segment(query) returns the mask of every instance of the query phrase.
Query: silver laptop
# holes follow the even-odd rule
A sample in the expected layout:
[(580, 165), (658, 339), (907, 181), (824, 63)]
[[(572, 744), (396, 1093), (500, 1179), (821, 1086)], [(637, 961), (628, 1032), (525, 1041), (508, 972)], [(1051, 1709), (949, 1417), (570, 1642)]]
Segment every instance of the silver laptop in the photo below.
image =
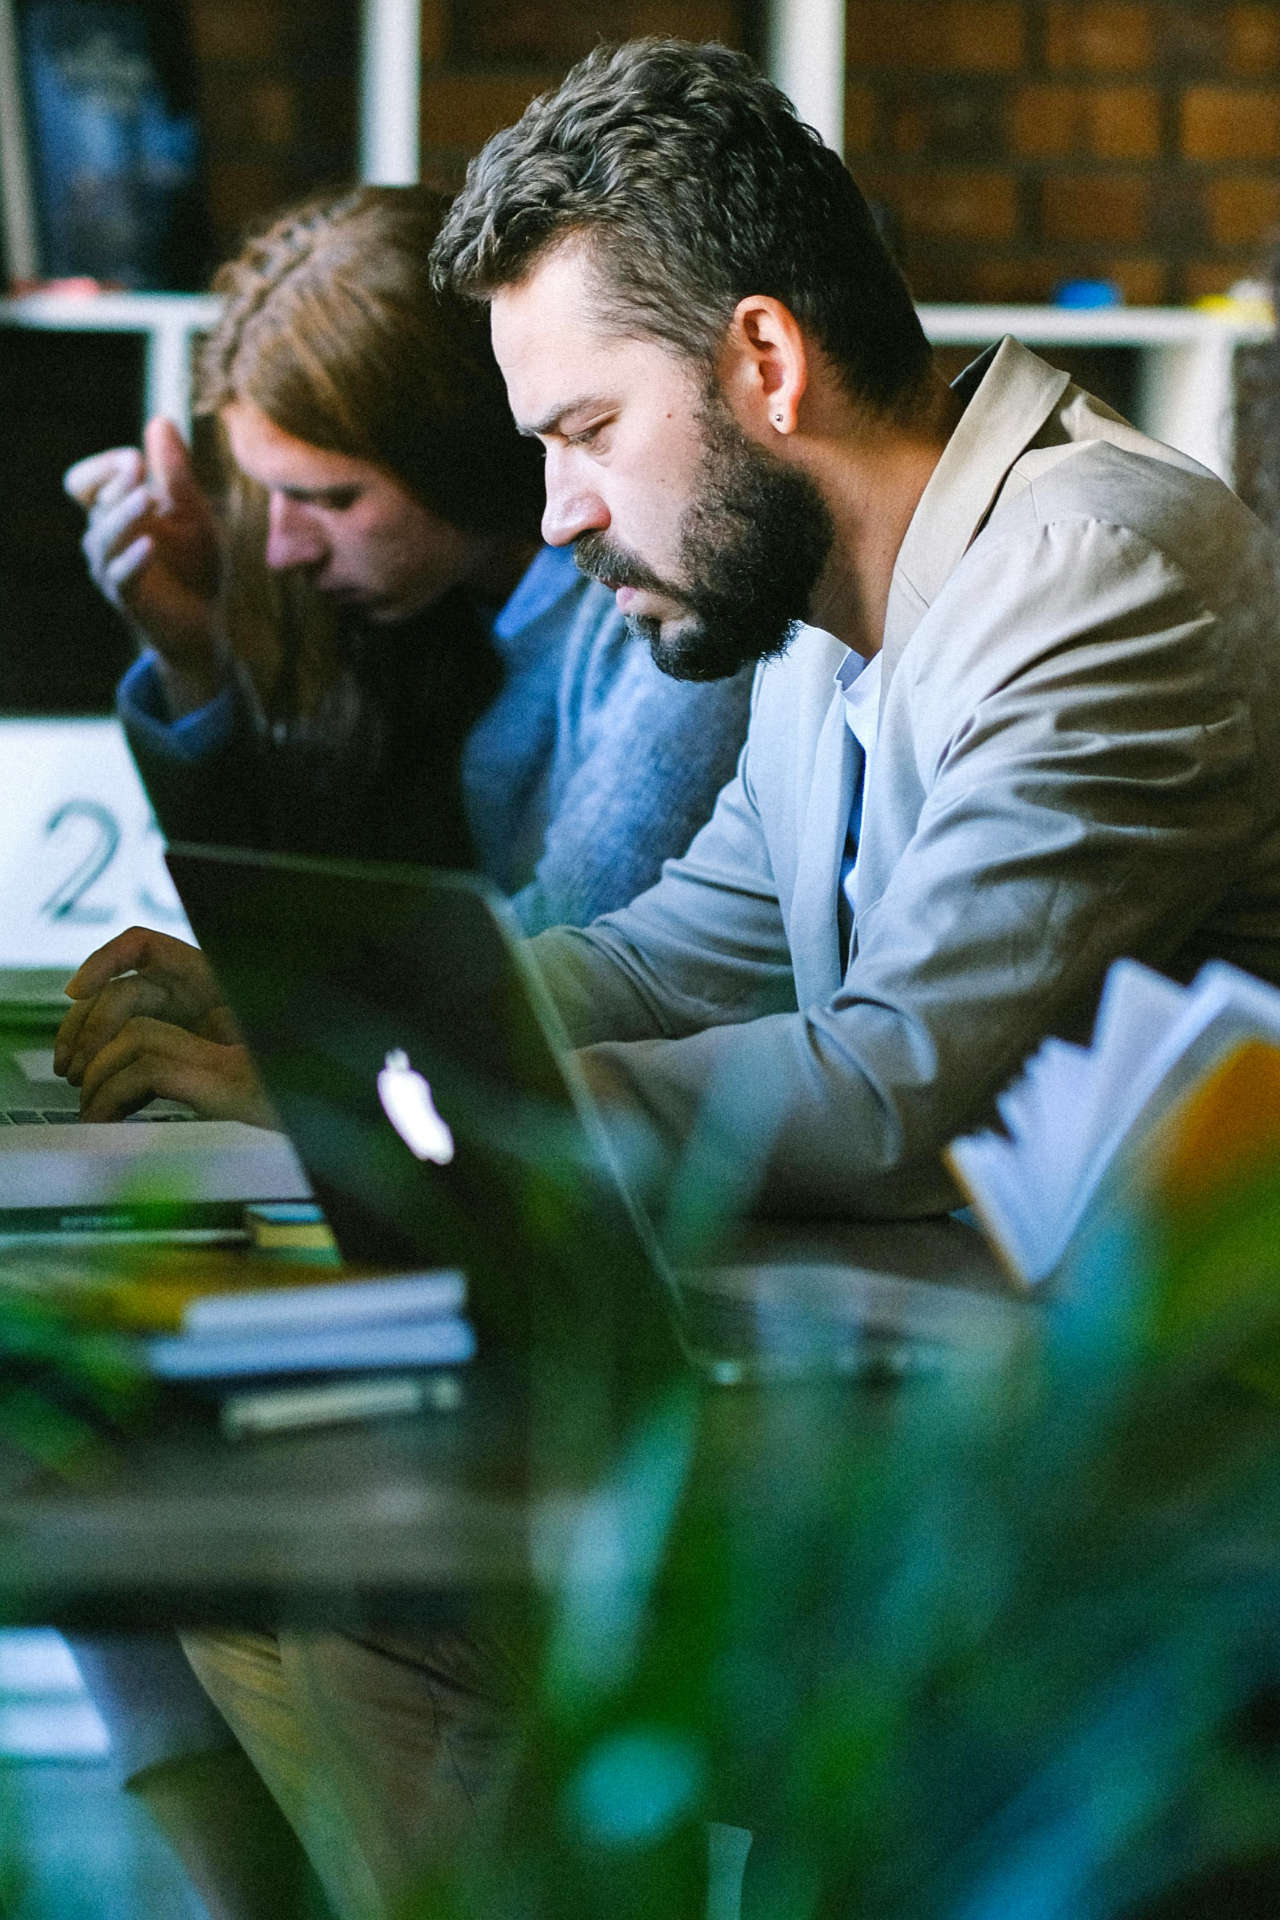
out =
[(165, 867), (161, 839), (117, 719), (109, 718), (0, 718), (0, 1145), (0, 1234), (91, 1230), (112, 1235), (174, 1230), (204, 1235), (237, 1226), (245, 1200), (303, 1198), (309, 1188), (284, 1137), (226, 1123), (196, 1122), (171, 1103), (157, 1103), (127, 1124), (75, 1127), (79, 1094), (52, 1073), (52, 1036), (68, 1005), (63, 984), (88, 953), (118, 932), (140, 922), (191, 940), (191, 931)]

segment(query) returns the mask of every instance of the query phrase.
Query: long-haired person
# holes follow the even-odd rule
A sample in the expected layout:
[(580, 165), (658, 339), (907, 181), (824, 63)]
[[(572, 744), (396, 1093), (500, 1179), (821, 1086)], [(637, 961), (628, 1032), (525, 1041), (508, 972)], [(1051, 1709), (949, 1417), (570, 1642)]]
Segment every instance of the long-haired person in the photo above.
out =
[(688, 842), (734, 765), (746, 722), (748, 684), (675, 685), (629, 640), (609, 592), (580, 575), (568, 554), (540, 546), (541, 456), (513, 427), (482, 314), (432, 292), (426, 261), (447, 202), (430, 188), (365, 187), (316, 199), (281, 215), (214, 278), (225, 306), (197, 361), (194, 413), (213, 424), (218, 462), (211, 497), (173, 423), (152, 420), (143, 446), (93, 455), (71, 468), (65, 484), (89, 511), (84, 546), (95, 580), (127, 616), (144, 649), (121, 686), (120, 708), (163, 828), (172, 837), (478, 867), (510, 893), (526, 928), (586, 919), (629, 900)]
[[(171, 837), (479, 868), (511, 895), (525, 928), (588, 920), (648, 886), (666, 856), (681, 853), (732, 770), (746, 726), (749, 677), (710, 685), (674, 684), (629, 637), (610, 593), (540, 542), (541, 456), (513, 427), (482, 314), (432, 292), (426, 262), (447, 203), (428, 188), (365, 188), (317, 199), (281, 215), (215, 277), (224, 308), (198, 359), (193, 410), (214, 429), (214, 473), (200, 475), (174, 424), (152, 420), (142, 445), (88, 456), (65, 479), (89, 515), (84, 545), (93, 577), (131, 623), (143, 650), (120, 688), (121, 713), (163, 829)], [(169, 1642), (77, 1640), (74, 1647), (114, 1736), (119, 1769), (170, 1835), (218, 1920), (292, 1912), (300, 1859), (292, 1836)], [(159, 1032), (159, 1079), (217, 1102), (234, 1097), (242, 1052), (171, 1025)], [(466, 1702), (465, 1676), (446, 1683)]]

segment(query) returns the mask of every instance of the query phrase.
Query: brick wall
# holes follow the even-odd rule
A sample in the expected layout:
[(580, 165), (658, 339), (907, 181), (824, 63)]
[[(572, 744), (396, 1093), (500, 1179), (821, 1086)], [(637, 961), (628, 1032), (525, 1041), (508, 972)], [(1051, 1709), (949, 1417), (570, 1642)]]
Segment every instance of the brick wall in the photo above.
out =
[[(200, 80), (211, 202), (219, 257), (235, 250), (245, 227), (280, 205), (317, 187), (353, 177), (357, 163), (359, 10), (354, 0), (188, 0)], [(422, 0), (422, 142), (424, 171), (453, 179), (490, 133), (517, 116), (532, 95), (554, 82), (600, 38), (622, 39), (645, 32), (669, 33), (757, 49), (760, 0), (599, 0), (589, 9), (563, 4), (563, 0)]]
[[(1220, 290), (1255, 267), (1263, 239), (1280, 221), (1280, 0), (848, 0), (847, 158), (865, 188), (885, 208), (917, 295), (940, 300), (1046, 299), (1063, 278), (1110, 276), (1133, 302), (1182, 301)], [(232, 251), (246, 223), (315, 185), (349, 177), (355, 168), (359, 6), (349, 0), (189, 0), (201, 80), (217, 247)], [(763, 0), (597, 0), (589, 10), (554, 0), (423, 0), (423, 155), (425, 167), (446, 177), (598, 38), (662, 31), (759, 48)]]
[(1280, 221), (1280, 0), (848, 0), (847, 158), (864, 188), (884, 206), (917, 297), (942, 300), (1043, 300), (1066, 277), (1114, 278), (1131, 302), (1178, 302), (1221, 291), (1255, 269), (1265, 237)]
[(571, 65), (601, 39), (613, 41), (648, 33), (669, 34), (693, 40), (716, 40), (757, 52), (759, 0), (598, 0), (589, 8), (564, 4), (564, 0), (423, 0), (423, 48), (422, 143), (424, 168), (448, 178), (454, 176), (490, 134), (516, 118), (533, 95), (556, 82)]
[(356, 170), (359, 37), (359, 7), (354, 0), (261, 0), (187, 0), (199, 76), (201, 113), (206, 145), (208, 183), (218, 259), (237, 251), (244, 229), (283, 204), (317, 188), (350, 179)]

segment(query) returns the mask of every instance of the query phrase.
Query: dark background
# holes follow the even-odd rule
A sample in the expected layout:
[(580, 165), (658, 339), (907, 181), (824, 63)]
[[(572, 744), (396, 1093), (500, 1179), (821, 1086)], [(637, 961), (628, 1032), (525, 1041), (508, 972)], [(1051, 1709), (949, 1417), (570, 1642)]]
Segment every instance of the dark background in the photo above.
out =
[[(917, 297), (941, 301), (1046, 300), (1065, 278), (1108, 277), (1136, 304), (1192, 300), (1256, 271), (1280, 208), (1280, 0), (848, 0), (847, 154), (852, 170), (881, 208)], [(3, 513), (0, 517), (0, 707), (100, 711), (130, 646), (84, 578), (78, 552), (79, 516), (60, 495), (60, 472), (75, 457), (137, 435), (141, 344), (89, 335), (35, 335), (0, 329)], [(207, 202), (216, 257), (237, 249), (245, 229), (291, 197), (352, 177), (357, 165), (359, 6), (345, 0), (189, 0), (186, 13), (204, 143)], [(554, 0), (422, 0), (423, 169), (453, 178), (483, 140), (600, 38), (664, 31), (763, 50), (761, 0), (599, 0), (589, 9)], [(1052, 355), (1123, 411), (1132, 407), (1135, 355), (1097, 349)], [(949, 370), (969, 356), (948, 350)]]

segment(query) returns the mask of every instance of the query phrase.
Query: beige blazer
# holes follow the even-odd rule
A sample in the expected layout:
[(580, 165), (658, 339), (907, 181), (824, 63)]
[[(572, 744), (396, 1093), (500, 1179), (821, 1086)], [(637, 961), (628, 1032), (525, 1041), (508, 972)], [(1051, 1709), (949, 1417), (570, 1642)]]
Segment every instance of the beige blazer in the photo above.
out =
[(852, 953), (842, 967), (835, 906), (857, 754), (834, 677), (848, 650), (812, 628), (758, 675), (747, 746), (710, 822), (646, 895), (583, 932), (553, 931), (534, 944), (572, 1036), (673, 1141), (692, 1142), (690, 1178), (766, 1207), (864, 1216), (923, 1212), (955, 1203), (938, 1155), (949, 1138), (975, 1120), (1046, 1031), (1085, 1035), (1110, 960), (1130, 953), (1185, 979), (1206, 956), (1225, 957), (1280, 983), (1280, 606), (1275, 545), (1227, 488), (1193, 462), (1147, 439), (1012, 339), (964, 376), (973, 394), (911, 521), (895, 569), (886, 624), (879, 738), (863, 802)]

